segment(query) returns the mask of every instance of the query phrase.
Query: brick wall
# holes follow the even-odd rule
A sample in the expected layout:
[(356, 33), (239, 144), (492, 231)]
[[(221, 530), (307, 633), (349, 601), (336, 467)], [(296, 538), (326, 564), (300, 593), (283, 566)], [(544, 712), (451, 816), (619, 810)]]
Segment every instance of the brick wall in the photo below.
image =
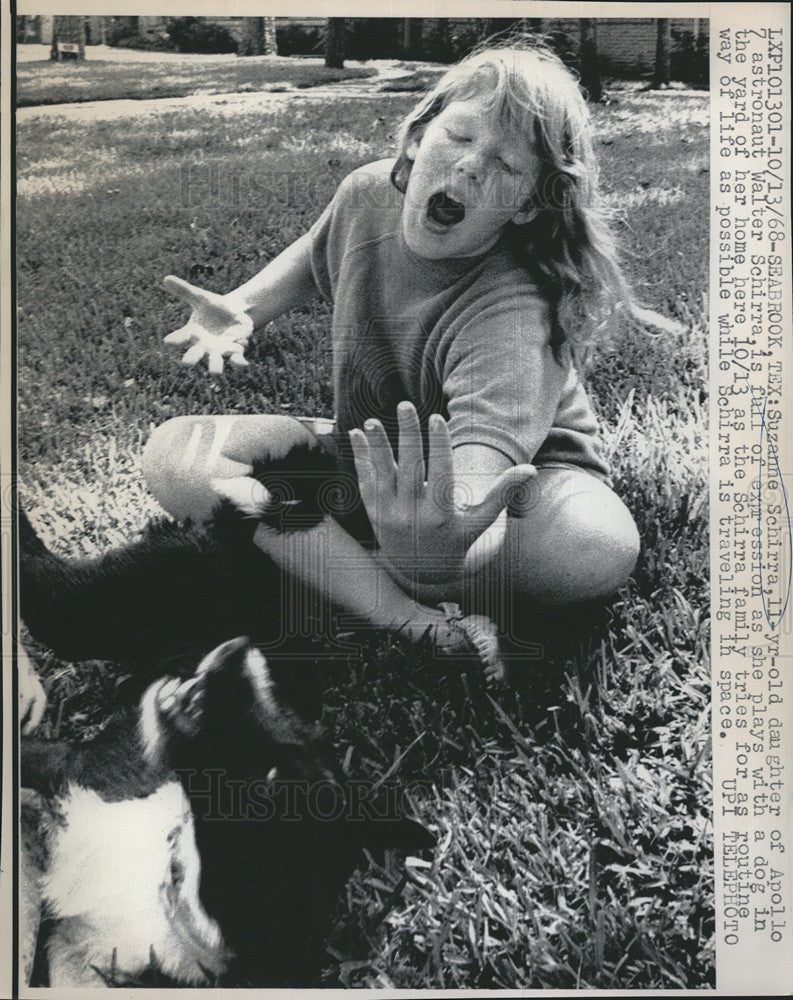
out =
[[(602, 66), (605, 70), (635, 74), (651, 73), (654, 68), (657, 30), (655, 18), (604, 18), (597, 21), (597, 44)], [(679, 32), (695, 36), (702, 31), (707, 41), (709, 23), (707, 19), (678, 19), (671, 19), (672, 32)], [(563, 31), (571, 36), (571, 41), (577, 45), (579, 34), (579, 21), (573, 18), (557, 19), (544, 19), (544, 31)]]

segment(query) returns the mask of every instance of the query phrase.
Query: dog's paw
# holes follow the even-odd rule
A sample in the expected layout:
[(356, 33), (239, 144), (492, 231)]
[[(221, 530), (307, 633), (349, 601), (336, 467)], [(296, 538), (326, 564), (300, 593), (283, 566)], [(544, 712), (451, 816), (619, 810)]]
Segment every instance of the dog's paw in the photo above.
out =
[(246, 517), (258, 519), (264, 516), (271, 508), (273, 504), (271, 493), (257, 480), (247, 476), (238, 476), (229, 478), (216, 478), (211, 481), (213, 489), (217, 496), (231, 504), (234, 509)]
[(167, 728), (185, 738), (197, 737), (199, 731), (203, 712), (205, 693), (201, 675), (184, 680), (173, 678), (166, 679), (156, 693), (156, 708), (161, 719)]

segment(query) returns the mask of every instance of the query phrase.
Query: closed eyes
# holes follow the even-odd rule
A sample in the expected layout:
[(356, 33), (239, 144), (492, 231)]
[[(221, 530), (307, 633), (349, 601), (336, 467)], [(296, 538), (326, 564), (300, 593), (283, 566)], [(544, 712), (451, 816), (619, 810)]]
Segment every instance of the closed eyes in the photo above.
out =
[[(473, 136), (461, 131), (456, 131), (448, 126), (444, 126), (444, 132), (451, 141), (463, 145), (467, 145), (473, 142)], [(499, 168), (507, 173), (512, 177), (516, 177), (521, 175), (523, 170), (518, 166), (514, 166), (498, 155), (492, 157)]]

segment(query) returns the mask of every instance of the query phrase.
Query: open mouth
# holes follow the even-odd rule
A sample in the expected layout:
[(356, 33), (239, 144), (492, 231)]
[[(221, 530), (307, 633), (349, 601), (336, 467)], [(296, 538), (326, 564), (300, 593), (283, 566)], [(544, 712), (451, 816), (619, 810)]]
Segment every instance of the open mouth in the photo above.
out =
[(451, 197), (445, 191), (439, 191), (431, 196), (428, 203), (427, 214), (429, 220), (441, 226), (452, 226), (462, 221), (465, 216), (465, 206)]

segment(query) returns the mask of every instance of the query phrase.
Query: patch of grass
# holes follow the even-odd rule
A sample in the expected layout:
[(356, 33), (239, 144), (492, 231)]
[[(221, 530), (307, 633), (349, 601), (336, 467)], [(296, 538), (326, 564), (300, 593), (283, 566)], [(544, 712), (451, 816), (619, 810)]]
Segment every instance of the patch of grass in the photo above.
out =
[[(491, 702), (479, 680), (375, 638), (364, 641), (362, 658), (323, 673), (325, 722), (352, 776), (391, 776), (408, 788), (414, 812), (437, 832), (439, 845), (430, 867), (404, 866), (391, 857), (376, 858), (350, 882), (339, 908), (322, 985), (369, 988), (692, 988), (713, 986), (713, 897), (709, 714), (706, 414), (707, 101), (639, 95), (596, 110), (604, 176), (626, 248), (626, 265), (643, 301), (684, 322), (686, 334), (659, 336), (617, 327), (591, 357), (590, 390), (605, 424), (617, 488), (636, 516), (644, 546), (634, 578), (609, 608), (586, 615), (526, 613), (526, 633), (544, 644), (544, 660), (525, 667), (508, 696)], [(139, 122), (20, 123), (18, 231), (21, 492), (35, 523), (58, 552), (96, 552), (134, 534), (154, 511), (139, 476), (139, 451), (152, 426), (180, 412), (270, 412), (331, 414), (328, 311), (319, 303), (282, 318), (258, 334), (249, 353), (252, 367), (215, 377), (180, 365), (161, 337), (184, 321), (184, 309), (163, 294), (160, 278), (170, 271), (222, 292), (251, 276), (316, 218), (341, 177), (360, 163), (392, 153), (395, 125), (415, 99), (392, 96), (377, 103), (352, 100), (243, 112), (185, 110)], [(61, 664), (40, 655), (50, 697), (49, 732), (74, 738), (96, 731), (114, 703), (117, 675), (110, 666)]]
[(19, 107), (104, 100), (176, 97), (202, 93), (210, 94), (284, 89), (288, 86), (308, 88), (341, 80), (368, 77), (376, 73), (372, 68), (350, 67), (338, 70), (294, 60), (275, 60), (270, 57), (218, 58), (208, 57), (204, 60), (178, 61), (173, 60), (130, 62), (91, 60), (80, 62), (26, 62), (17, 66), (17, 103)]

